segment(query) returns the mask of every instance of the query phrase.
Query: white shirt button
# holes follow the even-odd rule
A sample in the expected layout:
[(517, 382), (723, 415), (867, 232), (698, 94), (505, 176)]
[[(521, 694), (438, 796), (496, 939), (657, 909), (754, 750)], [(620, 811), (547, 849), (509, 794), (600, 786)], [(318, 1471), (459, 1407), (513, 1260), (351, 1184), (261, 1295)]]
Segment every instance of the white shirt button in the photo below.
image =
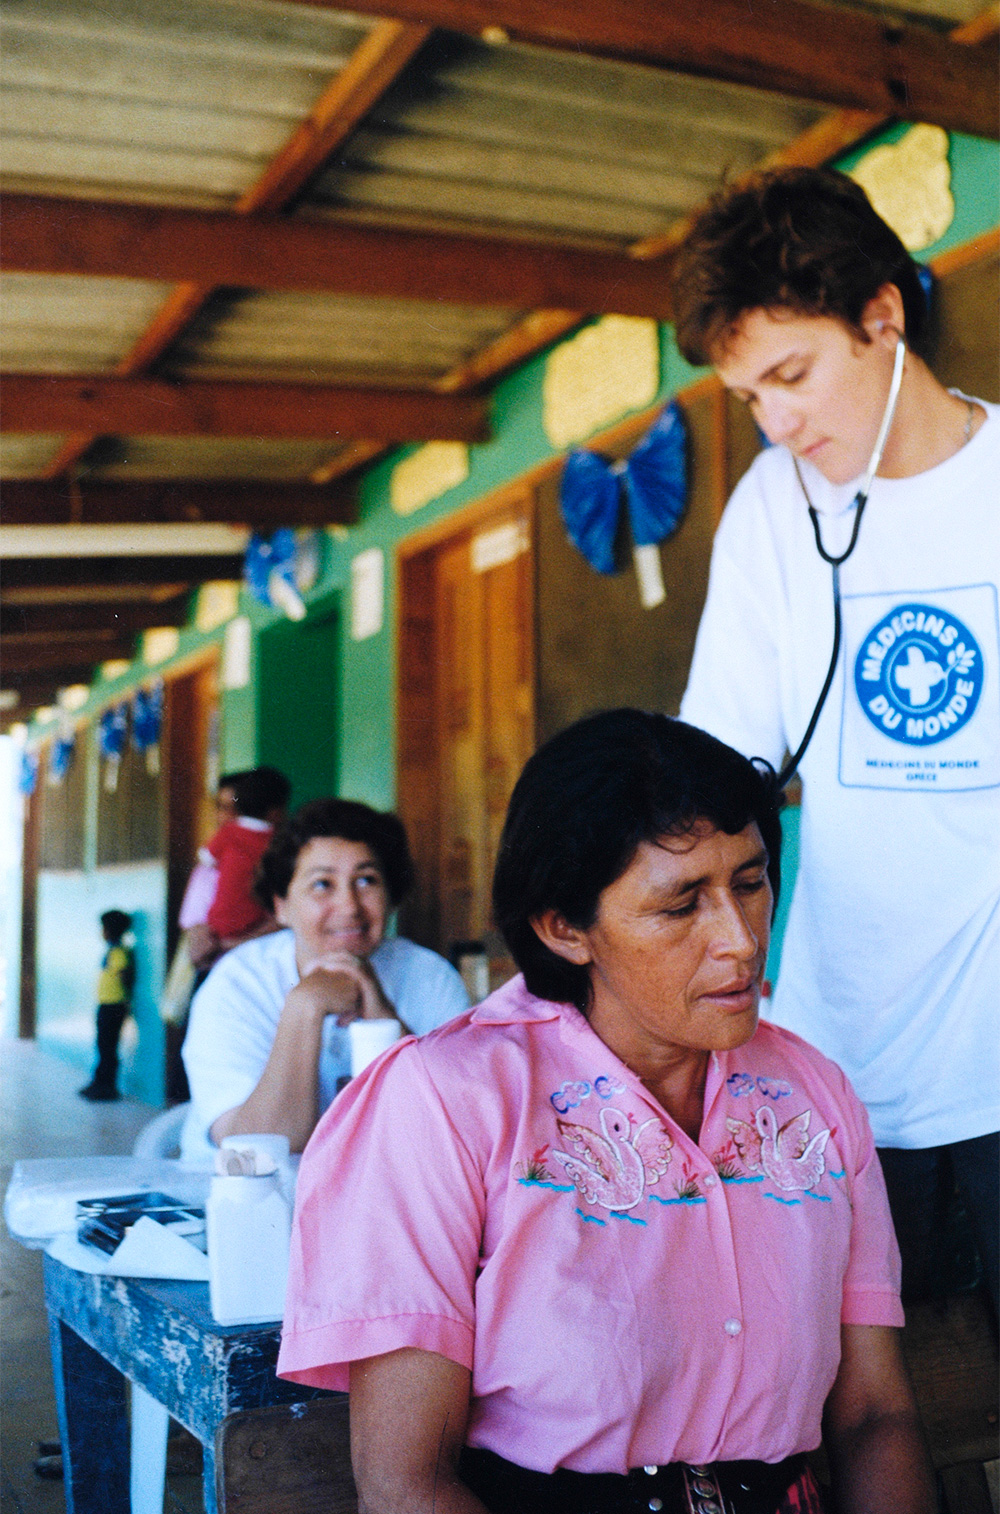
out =
[(707, 1189), (716, 1186), (717, 1180), (716, 1176), (709, 1174), (704, 1179), (704, 1185)]
[(726, 1320), (723, 1327), (726, 1333), (732, 1337), (738, 1336), (742, 1330), (742, 1323), (737, 1319), (731, 1318)]
[(650, 1499), (648, 1505), (649, 1510), (655, 1514), (663, 1509), (663, 1503), (661, 1499), (655, 1496), (654, 1498)]
[(646, 1474), (652, 1476), (656, 1475), (659, 1469), (657, 1465), (652, 1465), (646, 1464), (643, 1469)]

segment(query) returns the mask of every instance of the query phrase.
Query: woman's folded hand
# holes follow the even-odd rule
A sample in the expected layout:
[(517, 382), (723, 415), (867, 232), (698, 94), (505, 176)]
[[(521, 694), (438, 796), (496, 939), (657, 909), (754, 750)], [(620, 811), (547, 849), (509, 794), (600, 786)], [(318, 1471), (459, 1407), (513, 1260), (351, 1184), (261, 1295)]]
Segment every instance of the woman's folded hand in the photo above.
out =
[(323, 1013), (337, 1015), (338, 1025), (345, 1026), (358, 1017), (371, 1019), (394, 1017), (395, 1011), (385, 995), (369, 961), (345, 951), (332, 951), (323, 954), (308, 965), (302, 975), (299, 988), (306, 989), (325, 1006)]

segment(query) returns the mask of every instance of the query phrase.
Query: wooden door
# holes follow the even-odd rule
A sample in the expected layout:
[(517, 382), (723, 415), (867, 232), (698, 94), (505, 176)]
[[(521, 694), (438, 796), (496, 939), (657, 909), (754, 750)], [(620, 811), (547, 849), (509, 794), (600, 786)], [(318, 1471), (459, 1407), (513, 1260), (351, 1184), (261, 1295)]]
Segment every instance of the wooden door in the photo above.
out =
[(199, 848), (210, 836), (218, 823), (213, 803), (218, 773), (218, 716), (217, 661), (214, 656), (193, 669), (166, 681), (165, 710), (161, 758), (166, 780), (167, 923), (168, 957), (172, 957), (179, 936), (178, 916), (182, 897)]
[(401, 575), (400, 754), (399, 808), (408, 828), (419, 873), (419, 900), (407, 916), (406, 928), (445, 952), (457, 941), (486, 938), (497, 961), (502, 953), (490, 927), (490, 887), (498, 842), (511, 789), (534, 744), (534, 588), (531, 500), (527, 498), (482, 514), (474, 523), (403, 562)]

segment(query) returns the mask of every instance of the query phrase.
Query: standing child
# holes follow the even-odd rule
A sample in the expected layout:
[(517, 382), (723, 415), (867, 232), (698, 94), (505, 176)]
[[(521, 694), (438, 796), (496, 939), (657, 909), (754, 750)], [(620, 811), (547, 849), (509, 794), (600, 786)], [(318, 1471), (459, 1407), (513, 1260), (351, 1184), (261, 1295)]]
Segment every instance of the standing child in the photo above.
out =
[(123, 936), (131, 928), (132, 920), (130, 915), (118, 909), (113, 909), (101, 914), (100, 921), (107, 948), (97, 983), (97, 1017), (96, 1038), (97, 1062), (91, 1082), (79, 1091), (81, 1096), (93, 1102), (116, 1101), (121, 1096), (117, 1086), (119, 1037), (125, 1020), (130, 1012), (135, 976), (134, 955), (130, 947), (123, 944)]

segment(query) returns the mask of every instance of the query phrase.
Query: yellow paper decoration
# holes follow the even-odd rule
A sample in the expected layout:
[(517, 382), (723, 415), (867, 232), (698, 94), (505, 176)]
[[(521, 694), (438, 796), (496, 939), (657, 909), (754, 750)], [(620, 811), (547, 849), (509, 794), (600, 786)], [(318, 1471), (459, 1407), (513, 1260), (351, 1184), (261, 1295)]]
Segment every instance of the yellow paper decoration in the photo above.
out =
[(163, 662), (176, 654), (179, 646), (179, 630), (175, 627), (162, 627), (145, 631), (143, 638), (143, 660), (149, 667)]
[(951, 224), (955, 213), (955, 204), (950, 189), (949, 136), (941, 127), (924, 124), (913, 126), (896, 144), (878, 146), (863, 157), (850, 172), (850, 176), (864, 189), (876, 211), (896, 232), (909, 251), (918, 251), (937, 242)]
[(390, 500), (393, 511), (402, 516), (409, 515), (465, 480), (469, 474), (469, 448), (462, 442), (433, 441), (424, 445), (397, 464), (392, 472), (390, 482)]
[(556, 448), (580, 441), (628, 412), (651, 404), (658, 393), (660, 376), (659, 325), (651, 319), (611, 315), (605, 317), (553, 351), (547, 360), (543, 385), (543, 423), (546, 435)]
[(195, 617), (195, 628), (201, 632), (208, 633), (216, 629), (236, 616), (239, 608), (239, 583), (235, 581), (223, 580), (208, 582), (202, 585), (198, 593)]

